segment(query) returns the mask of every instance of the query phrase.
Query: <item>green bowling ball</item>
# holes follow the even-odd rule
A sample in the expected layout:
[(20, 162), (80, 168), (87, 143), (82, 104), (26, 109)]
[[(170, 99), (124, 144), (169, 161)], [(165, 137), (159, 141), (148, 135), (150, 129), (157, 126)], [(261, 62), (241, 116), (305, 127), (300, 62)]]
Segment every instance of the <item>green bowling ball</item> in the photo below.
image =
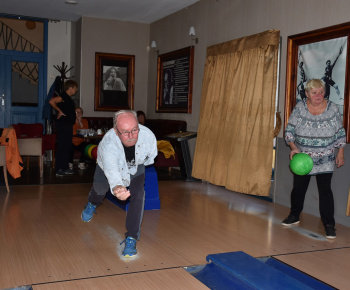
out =
[(291, 161), (290, 162), (290, 168), (292, 171), (294, 173), (298, 175), (306, 175), (311, 172), (311, 171), (313, 167), (313, 162), (312, 158), (308, 155), (304, 153), (298, 153), (293, 156)]
[(87, 145), (86, 146), (84, 150), (86, 156), (89, 157), (89, 150), (91, 146), (92, 148), (93, 144), (89, 144)]

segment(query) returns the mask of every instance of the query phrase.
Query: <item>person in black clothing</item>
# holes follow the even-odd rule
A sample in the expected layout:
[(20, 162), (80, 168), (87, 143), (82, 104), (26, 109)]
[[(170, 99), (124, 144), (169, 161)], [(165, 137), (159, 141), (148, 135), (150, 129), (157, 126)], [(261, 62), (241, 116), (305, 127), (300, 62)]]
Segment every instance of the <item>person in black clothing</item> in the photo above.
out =
[(58, 112), (57, 116), (56, 127), (57, 134), (56, 153), (56, 176), (63, 176), (67, 175), (74, 174), (74, 171), (69, 169), (70, 150), (72, 142), (73, 132), (73, 126), (76, 120), (75, 105), (71, 97), (76, 94), (78, 86), (77, 82), (73, 80), (67, 80), (64, 84), (64, 92), (61, 93), (60, 96), (54, 97), (48, 103)]

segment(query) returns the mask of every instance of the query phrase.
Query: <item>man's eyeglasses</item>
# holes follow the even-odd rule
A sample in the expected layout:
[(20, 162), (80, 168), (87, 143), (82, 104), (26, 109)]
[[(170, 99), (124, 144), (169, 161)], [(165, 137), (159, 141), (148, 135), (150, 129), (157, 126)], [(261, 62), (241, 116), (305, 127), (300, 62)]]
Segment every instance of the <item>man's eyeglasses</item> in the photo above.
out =
[(136, 128), (130, 131), (121, 132), (117, 129), (116, 129), (119, 134), (123, 136), (129, 136), (129, 134), (135, 135), (139, 133), (140, 129), (138, 128)]

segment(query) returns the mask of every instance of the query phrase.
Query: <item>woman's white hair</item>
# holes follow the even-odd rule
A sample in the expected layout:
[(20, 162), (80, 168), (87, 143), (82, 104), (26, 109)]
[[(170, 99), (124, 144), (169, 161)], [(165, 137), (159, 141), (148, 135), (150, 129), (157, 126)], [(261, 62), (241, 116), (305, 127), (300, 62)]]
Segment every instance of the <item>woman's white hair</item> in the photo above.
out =
[(305, 91), (307, 92), (313, 89), (318, 88), (316, 89), (320, 88), (324, 88), (322, 89), (325, 90), (325, 83), (320, 79), (312, 79), (308, 81), (305, 87)]

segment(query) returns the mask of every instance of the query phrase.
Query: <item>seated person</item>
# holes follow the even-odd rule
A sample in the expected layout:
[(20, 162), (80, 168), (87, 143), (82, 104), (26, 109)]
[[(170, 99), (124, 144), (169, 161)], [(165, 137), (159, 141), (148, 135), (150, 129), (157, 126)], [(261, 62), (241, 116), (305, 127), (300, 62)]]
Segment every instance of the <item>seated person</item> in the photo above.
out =
[(152, 131), (151, 124), (148, 122), (147, 122), (145, 114), (143, 111), (137, 111), (137, 116), (139, 124), (143, 125), (147, 127)]
[(86, 168), (85, 164), (86, 160), (85, 151), (85, 147), (89, 144), (83, 140), (85, 139), (83, 139), (78, 137), (74, 137), (74, 135), (77, 135), (77, 130), (80, 129), (89, 129), (88, 122), (84, 117), (83, 119), (83, 110), (80, 106), (75, 108), (76, 116), (76, 121), (74, 125), (73, 126), (73, 135), (71, 153), (69, 167), (72, 171), (73, 167), (73, 159), (74, 151), (77, 150), (81, 152), (80, 156), (78, 168), (80, 169), (84, 169)]

